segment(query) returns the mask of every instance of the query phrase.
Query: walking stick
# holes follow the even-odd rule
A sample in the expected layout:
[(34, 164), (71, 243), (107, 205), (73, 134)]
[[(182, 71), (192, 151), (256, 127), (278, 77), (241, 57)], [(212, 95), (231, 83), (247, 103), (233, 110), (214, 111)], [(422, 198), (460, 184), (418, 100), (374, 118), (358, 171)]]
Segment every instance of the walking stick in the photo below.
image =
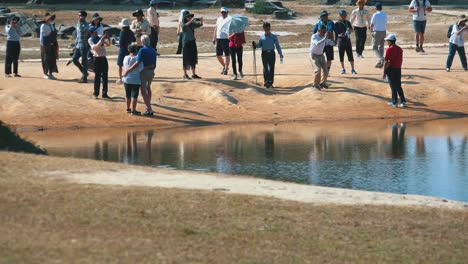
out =
[(255, 79), (255, 84), (258, 85), (257, 78), (256, 60), (256, 49), (255, 42), (252, 42), (253, 54), (253, 68)]

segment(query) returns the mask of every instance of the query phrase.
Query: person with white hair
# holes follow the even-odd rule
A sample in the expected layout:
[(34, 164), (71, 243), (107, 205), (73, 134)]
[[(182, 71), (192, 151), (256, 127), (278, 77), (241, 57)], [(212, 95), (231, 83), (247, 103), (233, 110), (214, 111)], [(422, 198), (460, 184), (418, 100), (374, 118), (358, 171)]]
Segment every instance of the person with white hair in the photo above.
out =
[(143, 35), (140, 40), (143, 46), (138, 52), (136, 59), (136, 62), (132, 65), (124, 72), (122, 76), (125, 77), (142, 63), (144, 68), (140, 71), (141, 87), (141, 93), (145, 103), (146, 107), (146, 111), (142, 116), (153, 116), (154, 114), (151, 105), (152, 93), (151, 88), (151, 84), (155, 74), (156, 63), (157, 57), (156, 51), (150, 45), (151, 43), (149, 35)]

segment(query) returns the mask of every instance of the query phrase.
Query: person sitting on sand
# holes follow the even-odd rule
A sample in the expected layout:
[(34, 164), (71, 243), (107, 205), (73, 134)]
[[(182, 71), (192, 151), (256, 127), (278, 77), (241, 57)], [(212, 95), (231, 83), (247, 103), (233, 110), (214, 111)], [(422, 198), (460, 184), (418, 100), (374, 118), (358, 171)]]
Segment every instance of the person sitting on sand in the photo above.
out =
[(101, 80), (102, 79), (103, 88), (102, 91), (102, 98), (107, 99), (111, 99), (108, 95), (108, 61), (106, 55), (106, 46), (110, 46), (111, 43), (105, 32), (102, 37), (98, 36), (97, 28), (92, 25), (89, 29), (91, 36), (88, 40), (90, 46), (93, 53), (94, 59), (94, 71), (95, 75), (94, 84), (94, 91), (93, 96), (97, 99), (99, 95)]
[[(182, 41), (183, 67), (184, 74), (183, 79), (186, 80), (191, 80), (191, 78), (200, 79), (201, 77), (196, 74), (196, 66), (198, 62), (198, 53), (196, 44), (195, 33), (195, 29), (204, 25), (202, 16), (199, 20), (194, 17), (194, 14), (192, 14), (188, 11), (184, 11), (183, 16), (183, 22), (181, 23)], [(192, 77), (190, 78), (186, 72), (191, 69), (192, 71)]]
[(328, 69), (327, 64), (325, 58), (323, 54), (327, 39), (326, 34), (326, 26), (322, 25), (318, 30), (317, 33), (313, 34), (311, 38), (310, 53), (310, 60), (314, 68), (315, 75), (314, 80), (312, 87), (319, 90), (322, 88), (329, 88), (326, 84)]
[(464, 45), (464, 36), (467, 31), (468, 33), (468, 27), (466, 23), (468, 19), (465, 15), (460, 15), (458, 21), (452, 28), (451, 34), (449, 40), (449, 52), (446, 63), (446, 71), (450, 73), (450, 71), (455, 54), (457, 51), (460, 58), (460, 60), (465, 71), (468, 70), (467, 60)]
[(336, 23), (335, 21), (335, 26), (337, 34), (339, 54), (340, 61), (342, 68), (341, 74), (345, 74), (346, 72), (344, 64), (344, 55), (346, 51), (348, 60), (351, 66), (351, 74), (357, 74), (354, 68), (354, 61), (351, 40), (350, 35), (353, 30), (351, 23), (347, 19), (347, 14), (346, 10), (339, 11), (340, 19)]
[(57, 32), (53, 23), (57, 15), (51, 15), (50, 13), (46, 13), (44, 19), (43, 18), (44, 23), (40, 26), (40, 39), (41, 59), (43, 70), (44, 75), (44, 79), (56, 79), (53, 75), (53, 73), (58, 73), (57, 61), (58, 57), (58, 44), (56, 36)]
[(398, 97), (399, 95), (401, 101), (400, 106), (402, 107), (406, 107), (406, 101), (403, 90), (401, 84), (401, 69), (403, 58), (403, 51), (400, 47), (396, 45), (396, 36), (393, 34), (389, 34), (385, 39), (389, 47), (387, 49), (385, 55), (385, 60), (383, 78), (387, 77), (391, 89), (392, 97), (392, 101), (387, 104), (393, 107), (397, 107)]
[(274, 78), (274, 71), (276, 58), (275, 47), (282, 60), (284, 57), (277, 36), (271, 32), (271, 24), (266, 21), (263, 25), (264, 33), (265, 34), (261, 35), (258, 44), (254, 41), (252, 42), (252, 46), (254, 49), (258, 48), (262, 48), (262, 61), (263, 67), (264, 87), (269, 88), (273, 88)]
[(6, 44), (5, 65), (5, 77), (11, 77), (12, 69), (12, 63), (13, 65), (13, 72), (15, 77), (22, 77), (18, 73), (18, 64), (21, 47), (20, 44), (20, 39), (22, 32), (19, 23), (20, 18), (14, 15), (9, 18), (9, 23), (5, 26), (5, 30), (7, 42)]
[[(134, 68), (132, 71), (128, 72), (126, 76), (121, 79), (123, 83), (125, 88), (126, 98), (126, 103), (127, 113), (130, 113), (134, 115), (140, 115), (142, 112), (136, 111), (136, 107), (140, 88), (141, 85), (140, 72), (143, 68), (143, 64), (139, 64), (138, 67)], [(136, 56), (138, 52), (138, 49), (136, 45), (130, 45), (128, 48), (129, 54), (123, 60), (123, 67), (124, 71), (127, 71), (131, 65), (135, 64), (137, 60)]]
[(129, 45), (134, 42), (136, 41), (136, 39), (133, 32), (129, 29), (130, 24), (129, 20), (125, 17), (119, 24), (122, 28), (122, 29), (119, 36), (119, 51), (117, 60), (117, 64), (119, 68), (118, 75), (119, 73), (119, 78), (116, 82), (117, 84), (121, 84), (122, 83), (121, 78), (122, 80), (122, 69), (124, 57), (128, 55), (129, 53)]

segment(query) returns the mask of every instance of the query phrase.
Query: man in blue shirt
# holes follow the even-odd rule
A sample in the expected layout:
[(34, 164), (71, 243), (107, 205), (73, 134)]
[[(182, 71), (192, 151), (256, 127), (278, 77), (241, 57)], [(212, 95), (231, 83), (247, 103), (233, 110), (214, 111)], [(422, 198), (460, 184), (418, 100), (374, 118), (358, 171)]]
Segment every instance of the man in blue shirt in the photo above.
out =
[(271, 28), (270, 23), (266, 22), (263, 25), (264, 35), (260, 36), (260, 39), (258, 44), (253, 41), (252, 45), (254, 49), (258, 48), (262, 48), (262, 58), (264, 81), (264, 87), (269, 88), (273, 88), (274, 78), (274, 71), (275, 65), (276, 55), (274, 51), (275, 47), (282, 60), (284, 58), (277, 36), (270, 32)]
[(124, 72), (123, 77), (127, 76), (128, 73), (132, 71), (139, 66), (140, 63), (143, 63), (144, 69), (140, 72), (141, 86), (141, 92), (147, 111), (142, 115), (147, 116), (153, 116), (154, 114), (151, 105), (152, 92), (151, 89), (151, 84), (155, 74), (156, 63), (157, 55), (157, 51), (150, 46), (151, 41), (148, 35), (141, 36), (141, 41), (144, 46), (140, 49), (136, 58), (137, 61)]
[[(87, 58), (89, 50), (87, 41), (89, 36), (89, 25), (86, 21), (87, 13), (86, 11), (80, 11), (78, 14), (79, 20), (76, 26), (76, 32), (75, 49), (74, 53), (72, 57), (73, 62), (78, 68), (82, 74), (82, 76), (79, 83), (87, 83), (88, 69), (88, 60)], [(78, 61), (81, 56), (81, 63)]]
[(314, 35), (322, 26), (326, 26), (326, 32), (327, 39), (326, 44), (324, 50), (327, 60), (328, 76), (329, 74), (332, 62), (334, 59), (334, 53), (333, 46), (336, 45), (337, 34), (334, 22), (328, 19), (329, 14), (326, 10), (322, 10), (320, 13), (320, 18), (313, 30)]

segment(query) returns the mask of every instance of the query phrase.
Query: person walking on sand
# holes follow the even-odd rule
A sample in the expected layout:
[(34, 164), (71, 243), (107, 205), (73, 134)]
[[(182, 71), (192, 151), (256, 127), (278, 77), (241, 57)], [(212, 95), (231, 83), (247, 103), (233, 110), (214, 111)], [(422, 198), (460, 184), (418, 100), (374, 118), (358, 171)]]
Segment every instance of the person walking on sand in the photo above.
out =
[[(220, 10), (220, 16), (217, 18), (216, 25), (213, 32), (213, 38), (212, 43), (216, 45), (216, 55), (219, 62), (223, 67), (221, 74), (226, 75), (228, 74), (230, 59), (229, 39), (228, 38), (229, 36), (227, 32), (222, 31), (222, 28), (226, 22), (228, 22), (229, 18), (228, 13), (228, 8), (222, 7)], [(223, 61), (223, 53), (225, 57)]]
[(152, 48), (156, 50), (156, 47), (158, 43), (159, 38), (160, 26), (159, 17), (159, 13), (157, 12), (157, 8), (160, 1), (161, 0), (151, 0), (149, 4), (149, 8), (147, 10), (147, 17), (151, 28), (150, 39), (150, 45)]
[(354, 67), (354, 60), (351, 41), (350, 35), (353, 30), (352, 26), (350, 21), (346, 20), (347, 16), (346, 10), (339, 11), (340, 19), (336, 23), (335, 21), (335, 26), (338, 38), (338, 43), (339, 55), (340, 61), (342, 68), (341, 74), (345, 74), (346, 72), (344, 64), (344, 55), (346, 51), (348, 60), (351, 66), (351, 74), (357, 74)]
[(102, 98), (107, 99), (111, 99), (108, 95), (108, 63), (106, 51), (106, 47), (110, 46), (111, 43), (106, 33), (104, 33), (100, 38), (98, 35), (97, 28), (92, 25), (89, 29), (91, 36), (88, 40), (90, 46), (93, 53), (94, 59), (94, 71), (95, 75), (94, 82), (94, 92), (93, 94), (96, 99), (98, 98), (100, 89), (101, 81), (102, 79)]
[(382, 4), (378, 2), (375, 6), (376, 11), (373, 15), (371, 20), (372, 42), (373, 50), (378, 61), (375, 67), (378, 68), (382, 68), (384, 61), (384, 52), (385, 40), (387, 25), (387, 14), (382, 11)]
[(311, 38), (311, 42), (309, 51), (310, 53), (310, 60), (314, 68), (314, 83), (311, 87), (319, 90), (322, 88), (328, 88), (326, 82), (328, 74), (328, 69), (327, 64), (325, 58), (323, 54), (327, 39), (326, 34), (326, 26), (322, 25), (318, 30), (317, 33), (314, 33)]
[(464, 36), (467, 31), (468, 33), (468, 27), (466, 23), (468, 19), (465, 15), (460, 15), (458, 20), (456, 24), (452, 26), (452, 29), (449, 40), (449, 51), (446, 64), (446, 71), (450, 73), (450, 71), (455, 54), (457, 51), (460, 58), (460, 60), (465, 71), (468, 71), (467, 60), (464, 45)]
[(142, 114), (145, 116), (153, 116), (154, 114), (151, 104), (152, 94), (151, 86), (155, 73), (157, 57), (156, 51), (150, 46), (150, 37), (147, 35), (142, 35), (140, 40), (143, 45), (143, 47), (139, 49), (136, 59), (136, 62), (131, 65), (128, 69), (123, 72), (123, 78), (127, 76), (129, 72), (131, 72), (135, 69), (141, 64), (143, 64), (143, 68), (140, 72), (141, 88), (140, 90), (146, 106), (146, 112)]
[(12, 15), (9, 19), (8, 23), (5, 27), (6, 38), (7, 40), (6, 46), (5, 63), (5, 77), (11, 77), (12, 69), (13, 64), (13, 72), (15, 77), (22, 77), (18, 73), (18, 64), (20, 52), (21, 51), (20, 40), (22, 33), (19, 23), (20, 19), (18, 16)]
[(117, 85), (122, 83), (122, 69), (124, 57), (128, 55), (129, 53), (129, 45), (137, 40), (136, 39), (134, 35), (134, 34), (130, 29), (130, 23), (128, 19), (124, 17), (119, 24), (122, 28), (122, 29), (119, 36), (119, 49), (117, 61), (117, 64), (119, 68), (119, 73), (118, 71), (119, 76), (118, 80), (116, 81)]
[(151, 33), (151, 27), (148, 21), (144, 18), (144, 14), (142, 10), (140, 9), (139, 9), (132, 14), (136, 19), (132, 21), (130, 28), (134, 33), (136, 38), (136, 44), (139, 49), (143, 47), (143, 45), (141, 41), (142, 36), (147, 35), (149, 36)]
[[(232, 65), (233, 73), (233, 80), (237, 80), (244, 77), (242, 70), (243, 68), (243, 44), (246, 43), (245, 36), (245, 32), (240, 32), (242, 33), (234, 33), (229, 36), (229, 45), (231, 56)], [(238, 64), (238, 72), (237, 69), (236, 64)]]
[(333, 60), (334, 60), (334, 50), (333, 48), (336, 44), (336, 30), (335, 25), (333, 21), (329, 20), (329, 14), (327, 11), (323, 10), (320, 13), (320, 18), (318, 22), (316, 24), (314, 28), (313, 33), (315, 34), (322, 25), (326, 27), (327, 33), (327, 39), (326, 44), (324, 50), (326, 56), (327, 62), (327, 67), (328, 69), (327, 74), (330, 74), (331, 65)]
[[(136, 107), (140, 88), (141, 85), (140, 72), (143, 68), (143, 64), (140, 63), (138, 66), (131, 71), (124, 77), (122, 79), (125, 88), (126, 98), (126, 103), (127, 113), (131, 113), (133, 115), (140, 115), (142, 112), (136, 111)], [(128, 47), (129, 56), (128, 54), (123, 60), (123, 69), (126, 71), (136, 62), (138, 50), (137, 46), (133, 44)]]
[(424, 41), (425, 36), (424, 36), (426, 28), (427, 20), (427, 16), (426, 18), (427, 13), (432, 12), (431, 3), (427, 0), (412, 0), (409, 6), (409, 12), (413, 14), (413, 27), (416, 34), (416, 52), (425, 52), (423, 48)]
[[(184, 74), (183, 79), (185, 80), (198, 79), (202, 78), (196, 74), (196, 66), (198, 63), (198, 54), (195, 35), (195, 29), (203, 26), (203, 17), (199, 18), (200, 19), (195, 18), (193, 14), (186, 10), (183, 14), (183, 20), (181, 24), (182, 39), (183, 69)], [(191, 69), (192, 73), (192, 77), (190, 78), (186, 71)]]
[(392, 99), (388, 104), (393, 107), (397, 107), (398, 99), (398, 95), (400, 98), (400, 106), (405, 108), (407, 104), (401, 84), (401, 68), (403, 60), (403, 51), (400, 47), (396, 45), (396, 36), (393, 34), (389, 34), (385, 39), (389, 47), (387, 49), (385, 55), (385, 60), (383, 78), (387, 77), (391, 89)]
[(40, 41), (41, 59), (44, 76), (44, 79), (48, 79), (55, 80), (53, 73), (58, 73), (57, 61), (58, 57), (58, 44), (56, 36), (57, 32), (54, 24), (53, 23), (57, 15), (52, 15), (47, 12), (43, 20), (44, 22), (40, 28)]
[(365, 4), (366, 4), (367, 0), (358, 0), (355, 4), (359, 7), (352, 11), (350, 18), (350, 22), (351, 22), (355, 32), (356, 48), (356, 53), (358, 58), (363, 58), (363, 53), (367, 36), (367, 29), (370, 28), (370, 15), (368, 10), (364, 8)]
[[(87, 42), (89, 34), (89, 24), (85, 22), (87, 15), (87, 11), (79, 11), (78, 16), (78, 22), (76, 26), (76, 30), (75, 49), (73, 56), (72, 55), (72, 60), (75, 66), (79, 69), (82, 74), (82, 76), (78, 83), (87, 83), (88, 69), (88, 62), (87, 58), (89, 50), (88, 47), (88, 42)], [(81, 56), (81, 64), (79, 60)]]
[(276, 58), (275, 47), (282, 60), (284, 57), (277, 36), (271, 33), (271, 24), (266, 21), (263, 25), (264, 33), (260, 38), (258, 44), (253, 41), (252, 46), (254, 49), (259, 48), (263, 49), (261, 54), (262, 58), (263, 69), (264, 83), (264, 87), (269, 88), (273, 88), (274, 80), (274, 71)]

